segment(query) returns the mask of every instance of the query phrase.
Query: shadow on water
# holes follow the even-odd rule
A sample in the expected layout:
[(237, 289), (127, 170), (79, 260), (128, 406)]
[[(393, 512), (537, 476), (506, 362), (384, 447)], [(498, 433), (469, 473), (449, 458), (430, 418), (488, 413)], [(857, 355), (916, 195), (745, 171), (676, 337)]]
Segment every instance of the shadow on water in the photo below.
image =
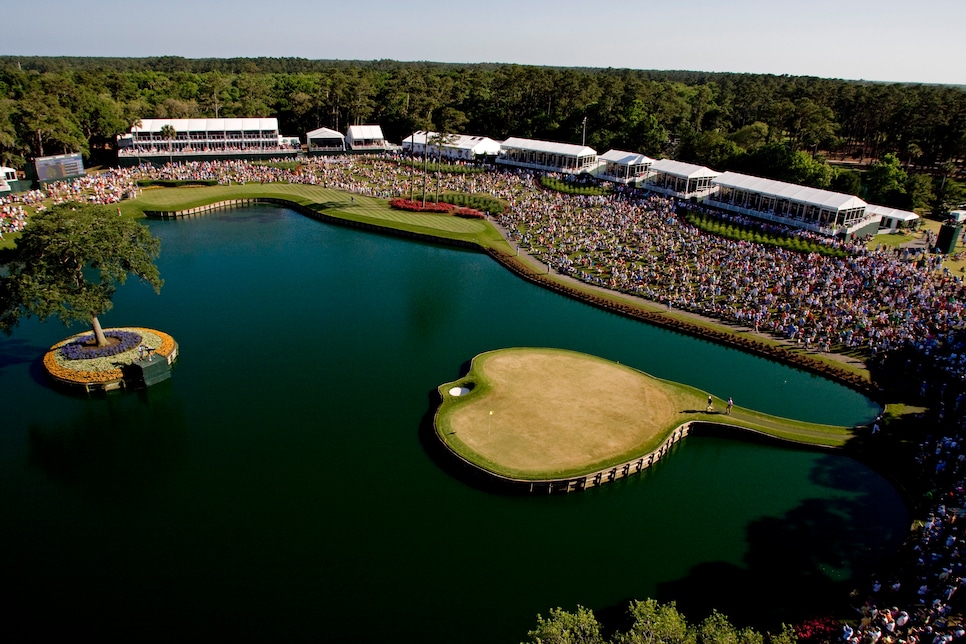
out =
[(85, 489), (100, 498), (124, 502), (136, 502), (166, 475), (184, 455), (187, 441), (183, 413), (175, 397), (170, 395), (171, 381), (156, 384), (152, 389), (112, 393), (87, 405), (73, 418), (55, 425), (31, 425), (28, 429), (29, 462), (48, 476), (51, 480)]
[[(806, 500), (782, 516), (765, 517), (754, 522), (747, 529), (747, 549), (743, 567), (723, 562), (707, 562), (694, 567), (686, 577), (659, 585), (656, 599), (662, 602), (674, 601), (690, 621), (698, 622), (715, 610), (727, 615), (735, 624), (777, 632), (783, 623), (791, 624), (841, 608), (856, 584), (861, 585), (886, 556), (897, 551), (908, 525), (908, 516), (888, 517), (879, 512), (881, 505), (875, 493), (867, 490), (849, 498)], [(810, 476), (814, 483), (846, 492), (862, 489), (859, 473), (853, 473), (835, 457), (819, 458)], [(626, 611), (626, 603), (603, 610), (603, 617), (616, 620)], [(878, 527), (874, 533), (884, 536), (882, 542), (868, 543), (869, 525)], [(784, 599), (780, 602), (775, 601), (776, 594)]]
[[(38, 365), (42, 365), (42, 357), (47, 351), (49, 347), (41, 347), (19, 338), (5, 338), (3, 341), (3, 350), (0, 354), (0, 370), (17, 365), (36, 362)], [(35, 366), (32, 363), (31, 368)]]

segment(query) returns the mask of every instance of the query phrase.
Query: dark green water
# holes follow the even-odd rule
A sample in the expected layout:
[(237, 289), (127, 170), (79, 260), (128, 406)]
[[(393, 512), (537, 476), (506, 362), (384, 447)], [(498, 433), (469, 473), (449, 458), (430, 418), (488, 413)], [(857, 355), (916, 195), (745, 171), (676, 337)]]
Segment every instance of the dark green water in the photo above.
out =
[(691, 436), (667, 459), (639, 478), (570, 496), (519, 497), (490, 494), (454, 477), (436, 462), (423, 431), (435, 386), (459, 376), (462, 365), (481, 351), (510, 346), (553, 346), (592, 353), (735, 399), (738, 404), (814, 421), (854, 424), (875, 414), (872, 403), (843, 387), (763, 360), (614, 316), (526, 284), (481, 255), (319, 224), (284, 209), (260, 208), (149, 225), (163, 241), (161, 296), (133, 282), (121, 289), (105, 326), (142, 325), (169, 331), (179, 342), (182, 354), (172, 379), (148, 390), (91, 398), (65, 396), (45, 386), (37, 356), (68, 333), (57, 323), (28, 323), (0, 342), (0, 389), (4, 406), (0, 434), (0, 541), (5, 595), (17, 597), (0, 629), (95, 631), (105, 637), (200, 636), (336, 641), (517, 642), (551, 607), (585, 605), (610, 618), (631, 598), (673, 599), (695, 619), (715, 605), (738, 621), (799, 619), (843, 598), (851, 580), (893, 553), (909, 521), (898, 495), (880, 476), (850, 458)]

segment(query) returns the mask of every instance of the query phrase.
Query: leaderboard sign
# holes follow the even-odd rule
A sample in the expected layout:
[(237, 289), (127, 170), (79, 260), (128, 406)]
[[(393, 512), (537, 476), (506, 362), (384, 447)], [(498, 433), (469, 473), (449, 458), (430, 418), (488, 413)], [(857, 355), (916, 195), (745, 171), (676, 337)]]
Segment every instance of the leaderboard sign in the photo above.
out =
[(39, 157), (35, 159), (35, 166), (39, 183), (43, 183), (84, 176), (84, 169), (82, 155), (77, 153), (45, 157)]

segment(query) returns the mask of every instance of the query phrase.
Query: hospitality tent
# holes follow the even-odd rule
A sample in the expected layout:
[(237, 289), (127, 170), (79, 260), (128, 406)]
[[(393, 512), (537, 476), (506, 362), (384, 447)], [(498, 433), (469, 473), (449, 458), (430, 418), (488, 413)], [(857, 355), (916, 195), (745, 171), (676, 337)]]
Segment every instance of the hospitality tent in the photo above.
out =
[(732, 172), (725, 172), (713, 180), (717, 192), (707, 199), (707, 203), (724, 209), (764, 219), (828, 234), (844, 231), (850, 233), (869, 224), (871, 215), (866, 213), (867, 203), (855, 196)]
[(721, 174), (706, 167), (667, 159), (662, 159), (653, 162), (650, 167), (650, 172), (646, 179), (643, 188), (685, 199), (700, 198), (710, 193), (713, 189), (711, 181)]
[(483, 157), (496, 157), (500, 151), (500, 143), (487, 137), (460, 134), (444, 135), (448, 137), (442, 145), (437, 145), (434, 139), (440, 135), (435, 132), (417, 131), (402, 141), (403, 150), (416, 154), (423, 154), (428, 151), (431, 156), (439, 153), (442, 157), (459, 160), (470, 161)]
[(595, 170), (599, 164), (597, 152), (588, 146), (512, 137), (501, 143), (500, 154), (495, 163), (552, 172), (573, 173)]
[(879, 218), (879, 232), (890, 232), (895, 231), (901, 227), (903, 228), (911, 226), (919, 219), (919, 215), (913, 212), (901, 210), (885, 206), (871, 204), (867, 204), (866, 209), (866, 213), (871, 216)]
[(306, 138), (309, 152), (322, 152), (343, 151), (346, 149), (345, 136), (339, 132), (328, 128), (323, 127), (306, 133)]
[(389, 148), (382, 131), (380, 125), (353, 125), (348, 128), (345, 140), (348, 147), (353, 150), (385, 150)]
[(623, 183), (631, 183), (643, 179), (648, 175), (654, 160), (642, 154), (612, 149), (599, 157), (600, 161), (604, 162), (603, 168), (599, 170), (599, 177), (606, 180)]

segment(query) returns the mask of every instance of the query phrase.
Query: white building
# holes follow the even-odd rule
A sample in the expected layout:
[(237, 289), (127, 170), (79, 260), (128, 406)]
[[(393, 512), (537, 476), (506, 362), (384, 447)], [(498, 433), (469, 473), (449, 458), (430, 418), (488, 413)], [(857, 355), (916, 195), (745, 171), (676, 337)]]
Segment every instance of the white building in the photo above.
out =
[(575, 174), (583, 171), (590, 172), (596, 169), (599, 164), (597, 152), (587, 146), (512, 137), (501, 143), (501, 151), (496, 160), (497, 164), (526, 168), (537, 170)]
[(433, 132), (417, 131), (402, 141), (402, 149), (413, 154), (422, 155), (428, 152), (430, 156), (439, 155), (444, 158), (456, 160), (470, 161), (487, 157), (494, 158), (499, 154), (501, 147), (500, 143), (487, 137), (459, 134), (446, 135), (445, 141), (440, 144), (435, 139), (440, 134)]
[(12, 183), (17, 181), (17, 177), (16, 170), (12, 168), (0, 166), (0, 193), (12, 192)]
[(714, 189), (711, 183), (720, 173), (706, 167), (667, 159), (661, 159), (652, 163), (642, 187), (652, 191), (684, 199), (694, 198), (700, 200), (710, 194)]
[[(290, 144), (291, 137), (280, 137), (277, 118), (228, 118), (202, 119), (143, 119), (131, 129), (130, 133), (118, 137), (118, 155), (124, 157), (184, 157), (212, 155), (216, 156), (289, 152), (297, 152), (301, 147)], [(168, 141), (162, 134), (162, 129), (170, 125), (174, 131), (174, 137)]]
[(323, 127), (306, 133), (307, 149), (309, 153), (330, 152), (342, 152), (346, 150), (345, 136), (337, 131)]
[(912, 226), (919, 218), (916, 213), (879, 205), (867, 204), (866, 209), (866, 213), (872, 216), (879, 218), (879, 232), (892, 232), (898, 229)]
[(345, 139), (347, 147), (352, 150), (377, 151), (385, 151), (393, 148), (387, 142), (379, 125), (354, 125), (349, 127)]
[(604, 163), (598, 170), (598, 177), (609, 181), (630, 184), (646, 178), (650, 173), (650, 169), (655, 160), (641, 154), (613, 149), (598, 157)]
[(840, 234), (846, 235), (875, 233), (878, 228), (879, 218), (868, 211), (868, 204), (855, 196), (727, 171), (714, 179), (713, 184), (717, 191), (704, 201), (709, 205), (761, 219), (829, 235)]

